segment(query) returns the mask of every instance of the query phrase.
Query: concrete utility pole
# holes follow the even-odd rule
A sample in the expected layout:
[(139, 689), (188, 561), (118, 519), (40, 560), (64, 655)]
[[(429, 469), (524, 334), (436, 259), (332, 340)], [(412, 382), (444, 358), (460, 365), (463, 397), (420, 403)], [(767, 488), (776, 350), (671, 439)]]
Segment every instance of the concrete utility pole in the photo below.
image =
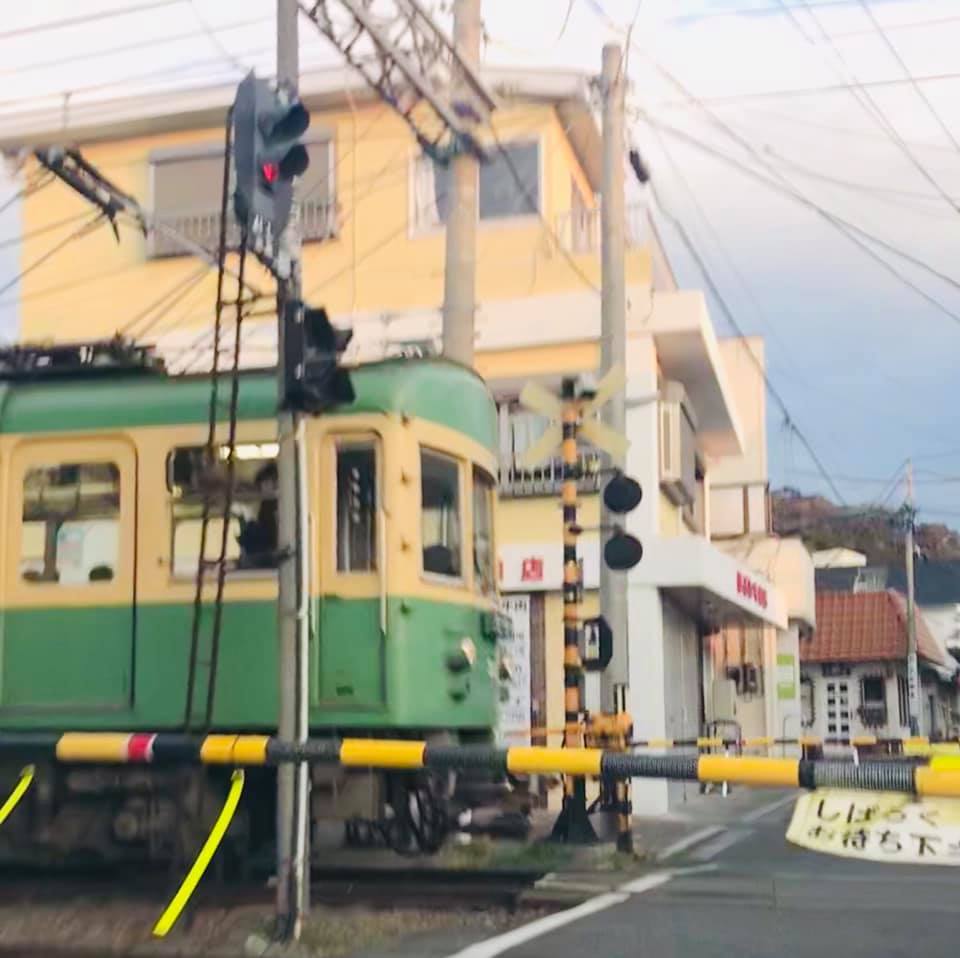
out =
[[(443, 355), (472, 367), (474, 356), (475, 294), (476, 272), (476, 237), (478, 214), (478, 161), (471, 150), (461, 150), (452, 158), (447, 218), (443, 316)], [(454, 0), (454, 45), (462, 60), (475, 70), (479, 65), (481, 32), (481, 0)], [(455, 100), (470, 95), (462, 69), (454, 68), (454, 87), (450, 96)]]
[[(603, 104), (602, 114), (603, 154), (601, 208), (601, 234), (602, 278), (600, 378), (608, 374), (614, 366), (624, 362), (626, 339), (625, 251), (626, 243), (624, 171), (624, 79), (621, 48), (614, 43), (603, 47), (601, 77)], [(627, 609), (625, 586), (622, 575), (615, 573), (600, 562), (600, 609), (613, 633), (613, 653), (611, 661), (601, 676), (603, 709), (615, 710), (620, 688), (628, 682)], [(626, 432), (625, 389), (619, 389), (602, 409), (603, 422), (621, 436)], [(610, 454), (607, 461), (614, 468), (625, 469), (625, 456)], [(603, 505), (601, 523), (609, 527), (618, 518)], [(603, 532), (604, 541), (610, 532)]]
[(905, 540), (905, 559), (907, 586), (907, 616), (908, 638), (907, 667), (909, 720), (911, 736), (921, 735), (921, 724), (920, 693), (914, 588), (914, 521), (915, 517), (912, 462), (908, 460), (906, 468), (907, 492), (907, 506)]
[[(278, 366), (281, 410), (278, 417), (278, 536), (279, 564), (278, 624), (279, 647), (279, 699), (278, 738), (285, 742), (306, 742), (308, 735), (308, 666), (309, 636), (306, 610), (307, 580), (307, 507), (304, 498), (306, 471), (301, 419), (295, 412), (283, 410), (282, 358), (284, 354), (286, 304), (301, 299), (301, 279), (299, 218), (294, 214), (284, 240), (292, 261), (289, 278), (278, 283)], [(310, 858), (309, 843), (309, 769), (305, 763), (280, 765), (277, 772), (277, 937), (287, 941), (298, 941), (308, 904)], [(296, 91), (298, 83), (298, 0), (277, 0), (277, 82)]]

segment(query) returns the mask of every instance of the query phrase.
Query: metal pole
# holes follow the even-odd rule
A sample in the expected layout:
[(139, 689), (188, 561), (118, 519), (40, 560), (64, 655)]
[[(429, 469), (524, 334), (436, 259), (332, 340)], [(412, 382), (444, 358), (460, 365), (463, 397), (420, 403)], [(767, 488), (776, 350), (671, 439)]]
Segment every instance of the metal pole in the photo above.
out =
[[(563, 523), (563, 571), (564, 697), (565, 707), (564, 748), (578, 748), (583, 746), (583, 669), (580, 654), (582, 635), (582, 575), (577, 546), (580, 530), (578, 523), (578, 493), (579, 461), (577, 438), (580, 409), (575, 379), (566, 378), (562, 384), (562, 447), (563, 473), (562, 493)], [(564, 794), (562, 810), (553, 828), (552, 836), (555, 840), (583, 844), (597, 841), (586, 808), (586, 789), (585, 778), (564, 776)]]
[[(602, 273), (600, 378), (625, 359), (626, 343), (625, 247), (626, 241), (624, 170), (624, 79), (621, 47), (615, 44), (606, 44), (602, 52), (602, 118), (603, 152), (601, 207), (601, 241)], [(623, 575), (612, 572), (602, 560), (600, 566), (600, 610), (613, 632), (612, 659), (601, 675), (602, 707), (611, 707), (615, 713), (626, 708), (629, 681), (627, 603)], [(616, 787), (618, 810), (618, 849), (628, 852), (632, 850), (632, 832), (629, 809), (629, 780)], [(603, 422), (622, 436), (626, 433), (625, 390), (619, 390), (602, 409)], [(608, 529), (618, 518), (601, 504), (601, 524)], [(614, 468), (625, 469), (625, 456), (610, 455), (606, 461)]]
[(920, 684), (919, 679), (914, 588), (914, 517), (915, 519), (912, 462), (908, 461), (906, 469), (907, 489), (907, 507), (905, 541), (905, 559), (907, 586), (907, 611), (908, 645), (907, 660), (908, 698), (910, 733), (914, 736), (921, 734)]
[[(446, 227), (446, 248), (443, 315), (443, 354), (448, 358), (472, 366), (474, 353), (475, 286), (476, 262), (476, 231), (478, 215), (478, 163), (471, 151), (464, 150), (453, 157), (451, 164), (450, 191), (447, 207), (449, 211)], [(454, 43), (464, 62), (475, 68), (479, 66), (481, 30), (480, 0), (454, 0)], [(459, 81), (452, 93), (453, 101), (466, 93), (459, 71), (455, 71)]]
[[(279, 649), (279, 699), (278, 738), (285, 742), (306, 742), (308, 735), (307, 694), (309, 638), (306, 604), (308, 592), (305, 480), (301, 422), (295, 413), (281, 410), (278, 416), (278, 541), (279, 563), (278, 622)], [(283, 941), (298, 941), (308, 904), (310, 855), (309, 850), (309, 769), (305, 763), (280, 766), (277, 775), (277, 866), (276, 935)], [(277, 82), (296, 90), (298, 83), (298, 0), (277, 0)], [(284, 352), (286, 304), (301, 299), (300, 244), (298, 218), (295, 214), (284, 238), (292, 264), (289, 278), (278, 283), (278, 393), (282, 399), (282, 359)]]

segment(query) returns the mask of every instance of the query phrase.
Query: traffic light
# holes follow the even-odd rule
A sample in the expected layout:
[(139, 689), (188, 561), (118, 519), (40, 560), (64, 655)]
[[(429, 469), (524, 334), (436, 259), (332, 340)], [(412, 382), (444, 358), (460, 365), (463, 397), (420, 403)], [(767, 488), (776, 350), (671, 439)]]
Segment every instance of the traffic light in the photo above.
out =
[(283, 395), (285, 408), (308, 413), (318, 413), (338, 404), (352, 402), (355, 396), (349, 373), (339, 365), (340, 358), (352, 338), (352, 331), (335, 329), (323, 308), (311, 308), (298, 301), (287, 303), (284, 316), (283, 361)]
[[(604, 547), (604, 561), (609, 568), (615, 571), (627, 571), (639, 563), (643, 554), (641, 542), (618, 526), (614, 530)], [(637, 507), (642, 499), (642, 489), (637, 481), (617, 471), (603, 490), (603, 501), (608, 510), (618, 515), (627, 514)]]
[(309, 126), (310, 116), (299, 99), (284, 88), (276, 89), (251, 71), (239, 85), (233, 108), (233, 158), (235, 175), (234, 208), (237, 220), (247, 231), (255, 247), (270, 252), (289, 221), (293, 197), (293, 180), (304, 173), (310, 163), (307, 149), (298, 141)]

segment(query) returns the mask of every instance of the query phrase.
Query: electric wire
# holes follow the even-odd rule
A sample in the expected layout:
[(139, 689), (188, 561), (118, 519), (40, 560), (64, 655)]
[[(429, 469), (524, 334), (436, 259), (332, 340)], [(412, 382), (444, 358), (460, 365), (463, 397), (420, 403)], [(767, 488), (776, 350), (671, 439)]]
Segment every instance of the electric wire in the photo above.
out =
[(46, 21), (29, 26), (7, 31), (0, 32), (0, 40), (2, 40), (44, 32), (51, 30), (57, 30), (113, 18), (117, 16), (125, 16), (165, 7), (173, 6), (184, 2), (184, 0), (150, 0), (150, 2), (142, 3), (134, 6), (120, 7), (85, 14), (81, 16), (52, 21)]
[(738, 159), (671, 125), (645, 114), (646, 122), (692, 145), (701, 151), (734, 167), (764, 184), (769, 188), (793, 199), (812, 210), (836, 228), (844, 236), (902, 284), (909, 288), (940, 312), (960, 325), (960, 315), (914, 282), (881, 256), (868, 244), (867, 240), (924, 270), (955, 288), (960, 290), (960, 282), (907, 252), (812, 201), (786, 181), (779, 183)]
[(15, 276), (0, 286), (0, 295), (8, 291), (19, 283), (25, 277), (51, 258), (70, 243), (91, 232), (106, 222), (106, 217), (102, 214), (98, 214), (65, 237), (59, 241), (51, 248), (23, 269)]
[[(743, 340), (746, 336), (728, 303), (714, 280), (711, 272), (682, 222), (667, 209), (661, 200), (652, 179), (648, 184), (651, 194), (664, 217), (671, 222), (688, 252), (695, 261), (703, 278), (730, 325)], [(748, 348), (747, 352), (758, 369), (767, 390), (782, 412), (786, 425), (802, 444), (822, 477), (834, 495), (841, 504), (846, 504), (846, 500), (818, 455), (811, 442), (797, 424), (782, 396), (774, 385), (760, 360)]]
[[(196, 39), (198, 34), (194, 31), (153, 38), (92, 51), (85, 50), (75, 53), (45, 60), (35, 60), (28, 63), (0, 69), (0, 75), (11, 75), (57, 68), (70, 64), (89, 61), (125, 53)], [(214, 31), (217, 34), (269, 22), (270, 18), (261, 17), (227, 23), (216, 27)]]
[(907, 64), (866, 0), (860, 0), (860, 5), (883, 41), (886, 47), (897, 62), (917, 95), (922, 101), (945, 135), (953, 145), (956, 150), (960, 153), (960, 143), (945, 122), (921, 86), (914, 78)]
[[(859, 80), (850, 68), (829, 32), (823, 25), (807, 0), (800, 0), (804, 8), (834, 55), (847, 73), (852, 84), (850, 91), (852, 96), (868, 114), (873, 117), (920, 175), (928, 181), (942, 198), (960, 214), (960, 205), (952, 198), (939, 181), (920, 160), (903, 138), (869, 91), (862, 87)], [(781, 6), (788, 11), (791, 22), (799, 28), (799, 24), (786, 4), (786, 0), (778, 0)], [(916, 89), (917, 85), (911, 76), (909, 83)], [(807, 39), (805, 33), (801, 30), (802, 35)]]

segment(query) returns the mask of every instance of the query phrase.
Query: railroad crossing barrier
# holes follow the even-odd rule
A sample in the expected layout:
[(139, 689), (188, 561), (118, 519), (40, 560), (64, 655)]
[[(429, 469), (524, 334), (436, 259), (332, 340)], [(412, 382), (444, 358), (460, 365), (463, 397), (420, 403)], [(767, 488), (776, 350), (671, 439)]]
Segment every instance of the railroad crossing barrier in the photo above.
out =
[[(561, 774), (576, 777), (595, 777), (618, 783), (638, 777), (814, 790), (824, 788), (913, 794), (923, 797), (960, 797), (960, 755), (933, 755), (925, 765), (922, 760), (848, 762), (712, 754), (647, 755), (597, 748), (438, 746), (421, 741), (372, 739), (314, 739), (300, 745), (261, 735), (211, 735), (200, 737), (162, 733), (8, 733), (0, 734), (0, 758), (30, 756), (37, 762), (45, 758), (64, 764), (117, 764), (184, 763), (234, 767), (230, 788), (219, 816), (181, 886), (154, 926), (153, 935), (162, 938), (173, 928), (222, 841), (240, 801), (244, 780), (243, 767), (302, 762), (391, 770), (484, 770), (522, 774)], [(6, 820), (29, 789), (36, 769), (28, 764), (0, 810), (0, 825)]]
[(314, 739), (299, 745), (263, 735), (224, 735), (192, 736), (162, 733), (100, 733), (74, 732), (60, 735), (53, 733), (0, 733), (0, 757), (13, 756), (39, 761), (45, 758), (68, 764), (198, 764), (243, 767), (300, 762), (393, 770), (459, 771), (485, 769), (495, 773), (528, 774), (558, 774), (618, 780), (637, 778), (654, 778), (763, 787), (815, 789), (825, 787), (909, 793), (925, 796), (960, 797), (960, 757), (934, 754), (925, 765), (918, 756), (911, 761), (861, 760), (858, 765), (839, 761), (709, 754), (647, 755), (595, 748), (513, 747), (432, 745), (423, 741), (366, 738)]

